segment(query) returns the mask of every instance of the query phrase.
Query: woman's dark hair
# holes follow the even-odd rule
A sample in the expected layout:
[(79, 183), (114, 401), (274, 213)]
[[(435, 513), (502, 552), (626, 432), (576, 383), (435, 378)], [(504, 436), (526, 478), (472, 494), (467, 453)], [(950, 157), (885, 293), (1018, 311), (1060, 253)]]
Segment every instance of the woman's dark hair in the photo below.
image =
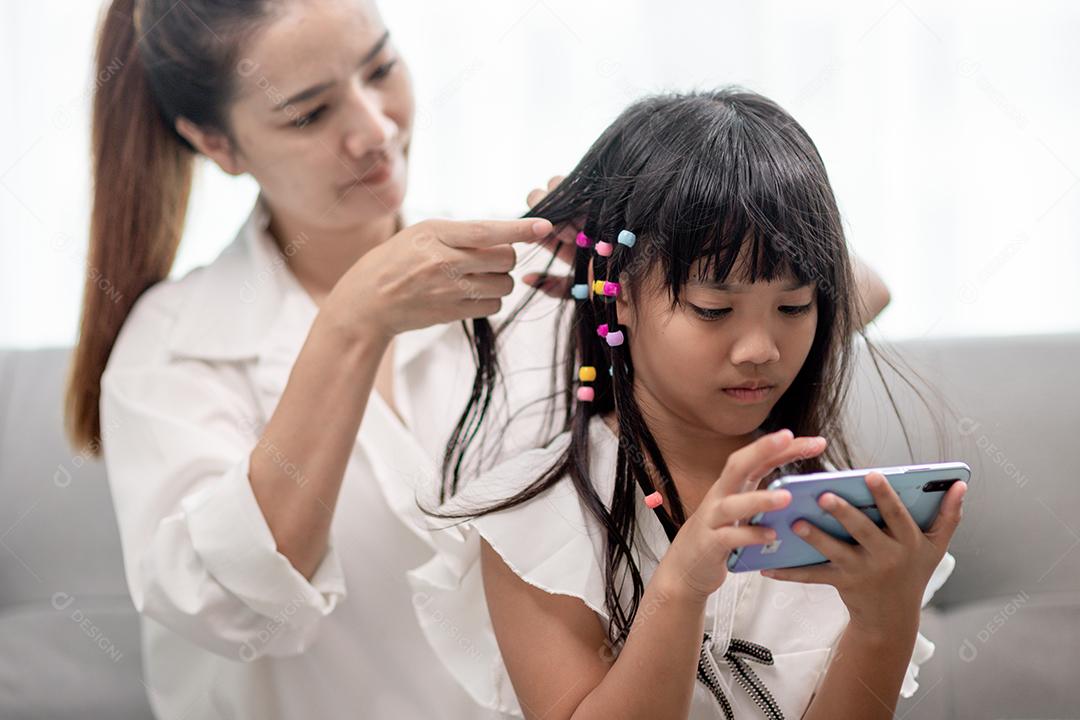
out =
[[(169, 274), (182, 233), (194, 168), (195, 149), (174, 130), (180, 116), (200, 127), (229, 135), (226, 111), (235, 95), (237, 78), (245, 72), (238, 56), (243, 43), (267, 21), (275, 4), (270, 0), (113, 0), (107, 7), (99, 29), (92, 113), (93, 197), (87, 272), (79, 337), (66, 392), (67, 427), (73, 442), (100, 453), (99, 383), (120, 328), (140, 294)], [(111, 292), (102, 292), (101, 283), (107, 283)]]
[[(606, 259), (590, 248), (577, 248), (573, 271), (575, 284), (588, 283), (590, 261), (596, 278), (618, 280), (632, 304), (652, 279), (668, 290), (673, 308), (680, 304), (685, 283), (696, 278), (724, 283), (731, 273), (745, 283), (791, 277), (816, 285), (817, 331), (802, 369), (761, 426), (762, 432), (788, 428), (798, 436), (824, 435), (831, 441), (823, 457), (800, 459), (784, 469), (793, 472), (820, 471), (825, 460), (837, 466), (854, 467), (841, 418), (849, 382), (854, 336), (861, 333), (856, 314), (856, 289), (840, 215), (821, 157), (805, 130), (774, 101), (737, 88), (719, 91), (649, 97), (630, 106), (607, 128), (569, 175), (525, 216), (545, 217), (559, 227), (584, 219), (584, 232), (590, 240), (611, 242), (617, 249)], [(610, 640), (618, 646), (626, 637), (645, 586), (631, 550), (636, 524), (636, 487), (647, 495), (663, 487), (667, 501), (656, 511), (670, 538), (686, 518), (666, 462), (633, 394), (634, 368), (628, 342), (612, 348), (596, 333), (599, 324), (618, 325), (614, 300), (590, 293), (589, 299), (576, 300), (561, 372), (565, 412), (562, 431), (572, 434), (569, 446), (543, 475), (519, 493), (488, 507), (457, 512), (446, 508), (432, 514), (449, 519), (474, 517), (520, 505), (569, 476), (587, 511), (602, 525), (606, 536), (606, 594)], [(472, 397), (446, 450), (441, 498), (445, 500), (457, 492), (464, 457), (483, 423), (497, 369), (494, 344), (520, 313), (521, 306), (495, 331), (476, 320), (477, 379)], [(614, 493), (609, 502), (598, 494), (589, 476), (589, 425), (592, 417), (617, 410), (619, 443)], [(593, 402), (575, 402), (572, 391), (578, 366), (596, 367)], [(624, 228), (637, 234), (633, 249), (615, 244)], [(621, 589), (628, 578), (633, 591), (626, 610), (620, 602)]]

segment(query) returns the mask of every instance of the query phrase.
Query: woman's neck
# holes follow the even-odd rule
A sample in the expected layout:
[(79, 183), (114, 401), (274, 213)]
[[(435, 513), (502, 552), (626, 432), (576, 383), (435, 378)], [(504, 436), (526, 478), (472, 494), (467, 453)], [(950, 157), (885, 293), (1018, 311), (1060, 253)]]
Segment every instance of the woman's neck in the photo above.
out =
[(370, 250), (386, 241), (398, 228), (398, 217), (391, 214), (365, 224), (343, 228), (329, 228), (311, 224), (282, 212), (270, 210), (269, 232), (281, 251), (290, 270), (318, 306), (346, 271)]

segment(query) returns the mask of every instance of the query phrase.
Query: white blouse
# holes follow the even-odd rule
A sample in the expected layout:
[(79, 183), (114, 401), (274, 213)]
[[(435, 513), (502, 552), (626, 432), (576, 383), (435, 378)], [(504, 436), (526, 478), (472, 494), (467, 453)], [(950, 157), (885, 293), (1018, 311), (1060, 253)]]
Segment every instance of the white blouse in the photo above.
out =
[[(479, 555), (482, 536), (520, 578), (546, 592), (577, 597), (607, 622), (604, 587), (605, 532), (583, 506), (569, 478), (564, 479), (524, 504), (436, 532), (442, 552), (410, 573), (421, 626), (444, 665), (482, 706), (516, 718), (522, 715), (494, 636), (483, 591)], [(737, 719), (765, 717), (734, 678), (724, 656), (732, 637), (758, 644), (772, 651), (773, 665), (746, 662), (771, 693), (786, 719), (801, 718), (821, 680), (850, 615), (833, 586), (782, 582), (751, 573), (732, 573), (707, 604), (706, 630), (713, 637), (712, 666)], [(541, 476), (567, 447), (570, 434), (562, 434), (547, 448), (530, 451), (475, 480), (447, 507), (474, 508), (511, 496)], [(619, 439), (599, 417), (590, 425), (590, 473), (599, 495), (611, 502)], [(670, 543), (656, 516), (645, 505), (639, 489), (636, 507), (639, 533), (633, 548), (646, 584)], [(901, 693), (908, 698), (916, 691), (918, 666), (933, 655), (934, 645), (919, 633)], [(690, 718), (723, 718), (720, 705), (702, 682), (696, 682)], [(947, 553), (933, 574), (923, 598), (923, 606), (950, 575), (956, 561)]]
[[(210, 265), (153, 287), (140, 298), (121, 332), (103, 377), (101, 405), (104, 455), (121, 536), (127, 582), (141, 618), (145, 681), (153, 709), (160, 718), (477, 718), (486, 716), (431, 650), (416, 621), (406, 570), (432, 558), (434, 548), (415, 500), (437, 484), (439, 458), (471, 387), (474, 373), (469, 344), (459, 322), (398, 335), (393, 351), (395, 403), (404, 421), (373, 391), (344, 476), (331, 530), (330, 548), (309, 582), (279, 552), (248, 481), (248, 457), (276, 405), (318, 309), (299, 285), (266, 229), (269, 216), (260, 201), (234, 242)], [(546, 315), (555, 304), (540, 300), (504, 350), (504, 368), (513, 368), (493, 413), (510, 413), (549, 391), (552, 331)], [(506, 450), (536, 445), (538, 405), (521, 413), (508, 432)], [(506, 308), (526, 289), (520, 285)]]

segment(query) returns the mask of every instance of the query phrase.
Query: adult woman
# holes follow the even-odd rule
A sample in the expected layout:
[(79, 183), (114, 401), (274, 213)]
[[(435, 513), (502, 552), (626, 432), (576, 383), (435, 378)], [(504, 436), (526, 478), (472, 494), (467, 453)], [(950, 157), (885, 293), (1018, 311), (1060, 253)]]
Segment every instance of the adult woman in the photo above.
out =
[[(121, 295), (115, 304), (89, 286), (69, 400), (75, 438), (103, 443), (133, 599), (143, 618), (144, 663), (152, 704), (160, 717), (476, 717), (481, 715), (430, 653), (418, 628), (404, 574), (432, 550), (414, 522), (416, 483), (437, 477), (435, 466), (473, 381), (470, 345), (457, 320), (496, 313), (512, 286), (513, 242), (549, 237), (547, 221), (400, 224), (413, 105), (408, 76), (370, 0), (232, 2), (225, 0), (114, 0), (102, 28), (98, 64), (121, 60), (121, 71), (98, 89), (94, 107), (95, 194), (90, 263)], [(260, 201), (235, 241), (214, 263), (178, 281), (164, 282), (179, 239), (195, 150), (233, 174), (251, 173), (261, 187)], [(507, 413), (524, 406), (546, 385), (547, 373), (522, 371), (508, 376)], [(508, 368), (526, 367), (525, 357), (549, 357), (542, 333), (525, 333), (506, 360)]]

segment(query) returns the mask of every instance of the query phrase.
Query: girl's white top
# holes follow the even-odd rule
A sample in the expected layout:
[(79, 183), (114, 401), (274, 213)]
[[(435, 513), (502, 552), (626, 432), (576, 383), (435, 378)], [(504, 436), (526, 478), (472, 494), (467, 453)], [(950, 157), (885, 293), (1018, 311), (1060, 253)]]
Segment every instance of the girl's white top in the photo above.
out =
[[(598, 614), (602, 627), (606, 628), (604, 581), (605, 533), (583, 505), (567, 476), (560, 481), (527, 503), (436, 532), (442, 552), (410, 573), (420, 624), (430, 644), (447, 668), (481, 705), (513, 717), (522, 715), (495, 639), (483, 592), (479, 555), (481, 536), (523, 580), (547, 592), (576, 597)], [(850, 615), (834, 587), (776, 581), (751, 573), (731, 573), (707, 605), (706, 630), (712, 632), (716, 664), (737, 719), (762, 717), (748, 696), (733, 680), (728, 665), (721, 659), (732, 636), (763, 645), (773, 653), (774, 666), (747, 663), (768, 688), (787, 718), (800, 718), (818, 687)], [(527, 452), (475, 480), (447, 507), (474, 508), (511, 496), (540, 477), (569, 445), (569, 433), (560, 435), (549, 447)], [(614, 485), (618, 439), (600, 418), (593, 418), (590, 428), (590, 473), (600, 497), (610, 503)], [(636, 500), (638, 533), (634, 548), (645, 583), (670, 544), (655, 514), (647, 508), (639, 489)], [(934, 645), (919, 633), (901, 692), (907, 698), (916, 692), (918, 666), (933, 655)], [(695, 687), (690, 718), (723, 718), (719, 705), (700, 681)], [(947, 553), (931, 577), (923, 598), (923, 606), (953, 571), (955, 559)]]
[[(318, 309), (287, 268), (285, 254), (305, 251), (308, 238), (294, 238), (282, 253), (267, 232), (268, 214), (260, 201), (234, 241), (212, 264), (151, 288), (138, 301), (123, 328), (103, 378), (101, 404), (105, 461), (121, 536), (127, 582), (142, 621), (144, 679), (153, 708), (160, 718), (476, 718), (485, 716), (434, 653), (417, 624), (405, 572), (432, 557), (435, 550), (416, 502), (417, 489), (428, 496), (438, 476), (437, 461), (469, 393), (474, 374), (469, 344), (459, 322), (398, 335), (393, 352), (396, 413), (373, 391), (347, 465), (331, 529), (330, 548), (309, 582), (278, 550), (248, 481), (248, 459), (279, 399)], [(549, 392), (552, 332), (543, 301), (505, 350), (508, 392), (497, 413)], [(535, 408), (512, 426), (507, 449), (538, 444), (532, 423)], [(267, 449), (295, 483), (306, 484), (304, 469), (278, 447)]]

